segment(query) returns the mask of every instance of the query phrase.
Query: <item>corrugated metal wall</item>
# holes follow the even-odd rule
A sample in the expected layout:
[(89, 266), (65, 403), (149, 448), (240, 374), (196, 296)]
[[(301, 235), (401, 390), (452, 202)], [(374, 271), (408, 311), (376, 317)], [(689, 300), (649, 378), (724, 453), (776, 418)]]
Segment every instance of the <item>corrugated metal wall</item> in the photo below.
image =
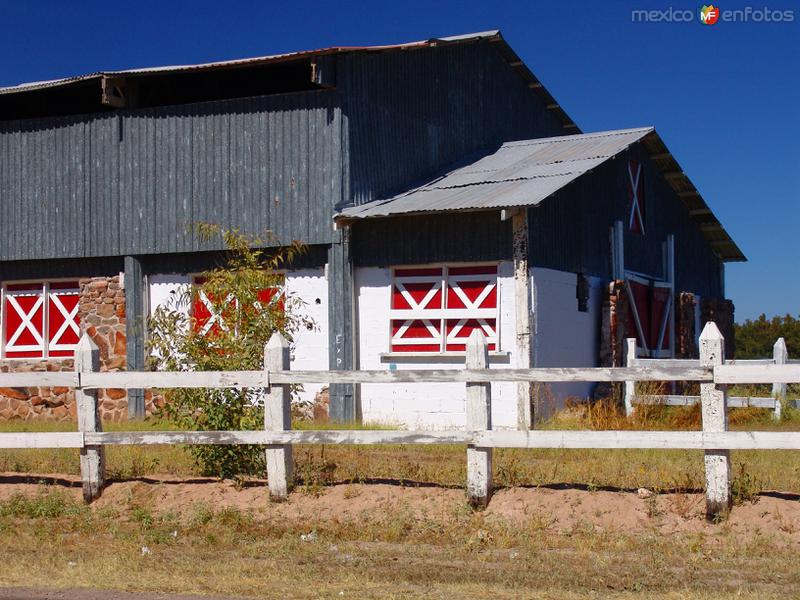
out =
[(562, 135), (566, 132), (519, 76), (507, 64), (490, 42), (482, 42), (399, 52), (352, 54), (339, 57), (337, 83), (346, 99), (346, 111), (350, 119), (351, 191), (349, 196), (354, 204), (362, 204), (401, 190), (475, 151), (511, 140)]
[(300, 239), (310, 244), (330, 242), (332, 207), (342, 199), (342, 147), (344, 135), (339, 97), (335, 91), (317, 91), (87, 116), (0, 124), (0, 260), (181, 252), (216, 249), (220, 244), (204, 242), (188, 228), (197, 221), (212, 222), (255, 235), (271, 230), (279, 242)]
[[(697, 222), (689, 216), (687, 208), (651, 162), (641, 145), (637, 144), (631, 147), (627, 156), (643, 164), (646, 205), (646, 236), (628, 232), (625, 237), (625, 254), (626, 268), (647, 273), (662, 273), (662, 253), (659, 243), (670, 233), (675, 235), (676, 290), (698, 293), (703, 296), (722, 297), (720, 263), (701, 231)], [(625, 193), (623, 201), (627, 204), (627, 178), (624, 161), (615, 172), (621, 179), (620, 187)]]
[(675, 236), (677, 290), (717, 297), (721, 296), (719, 261), (705, 240), (695, 221), (691, 219), (685, 206), (650, 162), (640, 145), (636, 144), (629, 151), (605, 163), (594, 171), (582, 177), (529, 211), (531, 261), (532, 265), (593, 275), (605, 278), (611, 278), (610, 228), (616, 220), (627, 221), (628, 201), (626, 163), (631, 158), (643, 163), (646, 206), (646, 232), (644, 236), (628, 232), (625, 236), (625, 265), (627, 269), (657, 277), (664, 276), (664, 256), (662, 244), (670, 233)]
[(386, 266), (430, 263), (435, 262), (462, 262), (511, 259), (511, 221), (500, 221), (500, 211), (455, 213), (375, 219), (356, 223), (353, 227), (353, 256), (355, 266)]

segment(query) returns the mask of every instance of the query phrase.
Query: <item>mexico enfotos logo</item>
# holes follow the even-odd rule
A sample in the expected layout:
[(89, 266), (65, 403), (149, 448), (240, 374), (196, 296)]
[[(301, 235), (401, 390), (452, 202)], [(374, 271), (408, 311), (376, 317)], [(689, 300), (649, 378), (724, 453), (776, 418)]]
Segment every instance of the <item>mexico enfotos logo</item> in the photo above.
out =
[(703, 5), (696, 11), (671, 7), (663, 9), (644, 9), (631, 11), (631, 18), (632, 22), (665, 23), (685, 23), (698, 22), (707, 26), (719, 23), (789, 23), (795, 21), (795, 11), (791, 9), (772, 9), (767, 6), (758, 7), (750, 6), (739, 9), (724, 10), (718, 6), (712, 5)]

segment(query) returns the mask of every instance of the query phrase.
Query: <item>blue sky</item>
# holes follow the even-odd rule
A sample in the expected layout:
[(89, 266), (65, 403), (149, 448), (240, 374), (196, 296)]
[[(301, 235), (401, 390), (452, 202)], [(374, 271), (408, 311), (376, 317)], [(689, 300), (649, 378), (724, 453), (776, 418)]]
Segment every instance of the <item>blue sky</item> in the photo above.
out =
[[(727, 294), (735, 301), (738, 321), (760, 314), (800, 314), (800, 56), (800, 6), (786, 0), (766, 3), (770, 9), (795, 9), (795, 23), (783, 23), (636, 23), (631, 20), (632, 9), (664, 8), (670, 4), (611, 2), (489, 2), (457, 1), (374, 3), (292, 2), (134, 2), (0, 2), (0, 86), (107, 69), (200, 62), (338, 45), (383, 44), (499, 28), (513, 47), (584, 131), (653, 125), (751, 262), (728, 265)], [(701, 3), (674, 2), (674, 9), (696, 11)], [(745, 2), (724, 3), (722, 9), (743, 8)]]

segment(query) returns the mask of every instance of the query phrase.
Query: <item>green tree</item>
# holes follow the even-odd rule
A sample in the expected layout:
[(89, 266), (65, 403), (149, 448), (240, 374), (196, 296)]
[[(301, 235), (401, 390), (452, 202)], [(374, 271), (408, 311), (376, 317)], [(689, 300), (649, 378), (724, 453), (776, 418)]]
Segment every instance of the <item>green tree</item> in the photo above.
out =
[(800, 315), (796, 318), (789, 314), (782, 316), (775, 316), (769, 319), (762, 313), (756, 320), (747, 319), (744, 323), (735, 325), (736, 345), (736, 357), (741, 359), (760, 358), (771, 358), (773, 354), (773, 346), (778, 337), (783, 337), (786, 343), (789, 356), (796, 358), (800, 357)]
[[(300, 298), (286, 293), (279, 270), (289, 265), (305, 248), (299, 243), (268, 252), (261, 248), (269, 244), (264, 240), (245, 236), (236, 231), (223, 231), (213, 225), (200, 225), (199, 229), (204, 239), (222, 235), (227, 251), (220, 265), (201, 274), (196, 285), (171, 295), (167, 302), (157, 308), (148, 323), (148, 344), (151, 367), (158, 370), (182, 371), (253, 370), (263, 369), (263, 349), (273, 332), (279, 331), (291, 342), (295, 333), (302, 327), (312, 328), (314, 323), (302, 316), (298, 310), (304, 303)], [(263, 428), (263, 389), (171, 389), (165, 390), (166, 402), (163, 411), (167, 418), (180, 427), (193, 430), (246, 430)], [(257, 446), (191, 446), (190, 450), (205, 475), (227, 478), (264, 473), (264, 451)], [(210, 310), (204, 321), (189, 311), (200, 298)]]

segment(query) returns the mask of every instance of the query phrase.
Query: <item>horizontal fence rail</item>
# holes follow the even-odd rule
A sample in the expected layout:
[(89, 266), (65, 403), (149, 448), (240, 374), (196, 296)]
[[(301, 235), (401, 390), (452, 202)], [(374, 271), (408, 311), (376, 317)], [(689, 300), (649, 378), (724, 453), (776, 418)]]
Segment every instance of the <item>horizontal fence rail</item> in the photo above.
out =
[[(701, 400), (700, 396), (670, 395), (637, 395), (632, 400), (633, 406), (640, 405), (689, 406), (700, 404)], [(729, 408), (760, 408), (774, 410), (779, 403), (781, 403), (781, 399), (773, 397), (749, 397), (729, 396), (727, 399), (727, 404)], [(795, 408), (800, 407), (800, 401), (794, 400), (792, 401), (785, 401), (787, 405), (793, 406)]]
[(516, 382), (623, 382), (633, 378), (639, 381), (680, 381), (713, 382), (713, 370), (701, 367), (652, 367), (608, 368), (598, 367), (570, 368), (492, 369), (392, 370), (329, 371), (325, 370), (280, 371), (136, 372), (45, 373), (39, 380), (35, 373), (13, 374), (0, 374), (0, 387), (19, 387), (41, 385), (71, 387), (90, 389), (110, 388), (125, 389), (156, 388), (168, 389), (173, 388), (259, 388), (274, 385), (321, 383), (334, 384), (389, 383)]
[(713, 369), (699, 366), (667, 366), (663, 367), (643, 366), (607, 368), (603, 367), (566, 368), (494, 369), (479, 369), (326, 371), (320, 370), (288, 371), (130, 372), (125, 371), (77, 373), (63, 372), (41, 373), (0, 373), (0, 387), (58, 386), (91, 389), (109, 388), (128, 389), (151, 388), (255, 388), (273, 385), (322, 383), (337, 384), (383, 383), (516, 382), (552, 383), (557, 382), (625, 382), (633, 380), (640, 382), (663, 382), (678, 381), (725, 384), (750, 383), (792, 383), (800, 380), (800, 364), (775, 365), (766, 364), (758, 366), (738, 365), (723, 365)]
[(491, 448), (566, 449), (618, 449), (777, 450), (800, 450), (800, 434), (793, 432), (732, 432), (710, 433), (699, 431), (596, 431), (574, 430), (500, 431), (471, 432), (462, 430), (448, 431), (310, 430), (272, 431), (252, 430), (248, 431), (154, 431), (120, 432), (46, 432), (0, 433), (0, 448), (82, 448), (87, 446), (134, 445), (275, 445), (298, 444), (355, 445), (470, 445)]
[[(700, 360), (635, 359), (635, 340), (628, 340), (628, 358), (626, 367), (490, 369), (486, 339), (480, 331), (473, 332), (467, 344), (466, 368), (433, 370), (290, 371), (288, 341), (276, 333), (265, 347), (265, 369), (248, 371), (186, 372), (98, 372), (98, 350), (88, 336), (83, 337), (76, 351), (74, 372), (1, 373), (0, 387), (59, 386), (76, 388), (79, 432), (24, 432), (0, 433), (0, 448), (72, 448), (80, 450), (84, 497), (87, 502), (100, 496), (105, 476), (104, 448), (111, 445), (161, 445), (165, 444), (208, 445), (264, 445), (271, 498), (284, 499), (292, 486), (293, 444), (341, 444), (364, 445), (397, 444), (446, 444), (467, 446), (467, 494), (472, 505), (484, 506), (491, 496), (492, 450), (496, 448), (585, 449), (681, 449), (705, 451), (707, 514), (711, 519), (726, 515), (730, 505), (730, 471), (728, 450), (800, 450), (800, 432), (727, 432), (727, 408), (750, 405), (779, 410), (786, 383), (800, 382), (800, 365), (791, 363), (777, 343), (775, 361), (724, 361), (724, 340), (712, 322), (702, 331)], [(701, 405), (703, 431), (603, 431), (567, 430), (501, 431), (491, 429), (491, 382), (576, 382), (625, 382), (626, 408), (634, 404)], [(322, 430), (291, 430), (290, 385), (312, 383), (444, 383), (465, 382), (467, 429), (443, 431)], [(240, 431), (152, 431), (102, 432), (98, 416), (96, 392), (100, 388), (138, 389), (143, 388), (265, 388), (264, 430)], [(701, 396), (635, 396), (634, 382), (699, 382)], [(778, 394), (771, 398), (727, 397), (726, 386), (732, 383), (772, 383)]]
[[(773, 345), (773, 359), (746, 359), (724, 360), (713, 369), (712, 379), (715, 384), (772, 384), (772, 397), (727, 397), (727, 408), (763, 408), (772, 410), (775, 419), (780, 420), (784, 404), (796, 408), (800, 407), (800, 400), (786, 401), (787, 384), (797, 382), (800, 377), (800, 360), (790, 360), (784, 338), (779, 338)], [(627, 415), (631, 415), (635, 405), (691, 406), (700, 403), (700, 396), (665, 394), (636, 395), (635, 382), (640, 379), (632, 378), (626, 382), (624, 390), (624, 401)], [(683, 367), (696, 367), (701, 365), (702, 359), (646, 358), (637, 358), (637, 340), (629, 337), (626, 341), (626, 365), (630, 368), (643, 367), (679, 369)]]

